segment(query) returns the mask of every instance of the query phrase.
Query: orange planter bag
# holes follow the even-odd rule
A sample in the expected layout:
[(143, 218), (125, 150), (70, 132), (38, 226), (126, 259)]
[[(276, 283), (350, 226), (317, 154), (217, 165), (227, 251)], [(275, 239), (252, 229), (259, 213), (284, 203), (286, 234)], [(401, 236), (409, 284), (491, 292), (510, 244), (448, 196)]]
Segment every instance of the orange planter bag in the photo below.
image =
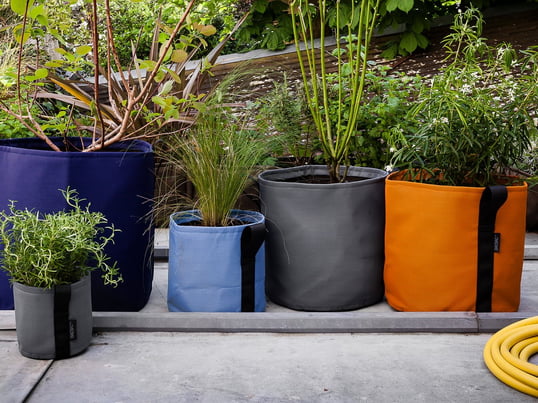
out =
[(405, 170), (388, 175), (386, 185), (386, 214), (384, 279), (386, 299), (390, 306), (399, 311), (453, 311), (508, 312), (517, 311), (520, 303), (520, 286), (524, 254), (527, 185), (482, 187), (449, 186), (418, 183), (403, 180)]

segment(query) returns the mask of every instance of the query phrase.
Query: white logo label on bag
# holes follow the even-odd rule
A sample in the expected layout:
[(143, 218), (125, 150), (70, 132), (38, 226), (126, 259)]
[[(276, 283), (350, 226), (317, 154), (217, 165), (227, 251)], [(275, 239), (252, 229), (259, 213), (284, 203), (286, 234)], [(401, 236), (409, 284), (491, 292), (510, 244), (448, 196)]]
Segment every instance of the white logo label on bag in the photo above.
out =
[(499, 233), (494, 233), (494, 237), (493, 240), (494, 244), (493, 246), (494, 252), (500, 252), (501, 234)]
[(76, 340), (77, 338), (77, 321), (75, 320), (69, 320), (69, 332), (70, 340)]

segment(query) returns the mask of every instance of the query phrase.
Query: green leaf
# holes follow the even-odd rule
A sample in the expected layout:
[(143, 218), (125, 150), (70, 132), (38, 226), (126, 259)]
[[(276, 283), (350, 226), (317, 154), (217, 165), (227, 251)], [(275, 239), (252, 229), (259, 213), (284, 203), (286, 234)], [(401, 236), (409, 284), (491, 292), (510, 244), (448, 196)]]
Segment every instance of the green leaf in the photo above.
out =
[(89, 53), (92, 49), (92, 47), (87, 45), (82, 45), (84, 46), (80, 46), (75, 49), (75, 53), (78, 55), (83, 56)]
[(28, 8), (29, 10), (33, 5), (33, 1), (31, 0), (10, 0), (10, 2), (11, 10), (15, 13), (20, 15), (24, 15), (26, 11), (27, 3), (29, 3)]
[(400, 42), (400, 47), (410, 53), (416, 50), (416, 49), (418, 45), (417, 39), (415, 33), (411, 32), (406, 32), (402, 37), (401, 41)]
[(48, 20), (47, 16), (43, 15), (38, 15), (36, 18), (36, 19), (39, 23), (40, 24), (44, 26), (48, 26)]
[(413, 7), (414, 3), (414, 0), (399, 0), (398, 8), (404, 12), (408, 13)]
[(164, 99), (165, 98), (163, 98), (159, 96), (156, 96), (152, 97), (152, 102), (162, 107), (166, 107), (166, 103)]
[(27, 30), (23, 29), (23, 26), (24, 25), (20, 24), (13, 28), (13, 33), (17, 42), (22, 43), (26, 43), (31, 36), (31, 33)]
[(185, 50), (181, 49), (177, 49), (173, 51), (171, 55), (171, 61), (177, 63), (181, 63), (187, 60), (188, 58), (188, 54)]
[(163, 82), (161, 81), (165, 78), (166, 74), (164, 71), (160, 70), (159, 70), (155, 76), (154, 80), (158, 83)]
[(49, 72), (48, 69), (44, 68), (40, 68), (36, 70), (34, 76), (35, 74), (36, 79), (42, 79), (47, 77)]
[(397, 9), (399, 5), (399, 0), (388, 0), (386, 4), (386, 8), (389, 12), (393, 11)]
[(420, 33), (424, 31), (425, 25), (423, 20), (418, 18), (414, 20), (412, 25), (411, 26), (411, 30), (416, 33)]
[(252, 10), (263, 14), (266, 10), (268, 6), (268, 0), (256, 0), (252, 6)]
[(424, 49), (429, 45), (429, 41), (427, 37), (420, 33), (416, 33), (415, 36), (417, 40), (417, 43), (420, 48)]
[(209, 36), (213, 35), (217, 32), (216, 28), (212, 25), (205, 25), (194, 23), (193, 26), (198, 32), (205, 36)]
[(167, 95), (172, 90), (174, 82), (173, 80), (168, 80), (163, 86), (159, 94), (161, 96)]
[(45, 13), (44, 5), (41, 5), (37, 6), (29, 8), (28, 15), (29, 17), (33, 19), (37, 19), (40, 16), (46, 16), (46, 11)]
[(140, 68), (148, 70), (150, 72), (154, 70), (156, 66), (156, 62), (151, 60), (141, 60), (143, 61), (139, 61), (140, 65)]

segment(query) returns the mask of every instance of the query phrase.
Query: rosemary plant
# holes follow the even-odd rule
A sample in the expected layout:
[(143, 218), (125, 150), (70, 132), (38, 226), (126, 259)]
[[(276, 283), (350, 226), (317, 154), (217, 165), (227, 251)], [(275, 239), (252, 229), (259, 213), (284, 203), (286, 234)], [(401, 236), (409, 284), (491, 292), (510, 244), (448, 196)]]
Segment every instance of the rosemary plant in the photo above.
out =
[(113, 241), (115, 233), (119, 231), (111, 224), (105, 227), (107, 220), (102, 213), (89, 211), (90, 205), (83, 207), (76, 191), (70, 188), (61, 191), (71, 209), (50, 214), (42, 214), (27, 209), (21, 210), (16, 209), (15, 202), (11, 202), (9, 212), (0, 211), (0, 236), (3, 246), (1, 257), (2, 268), (10, 275), (12, 281), (35, 287), (51, 288), (57, 285), (70, 284), (79, 280), (95, 269), (101, 269), (104, 283), (116, 286), (123, 280), (115, 263), (111, 265), (104, 251), (105, 246)]
[[(293, 27), (294, 39), (308, 103), (327, 163), (331, 182), (343, 182), (346, 178), (346, 170), (341, 174), (340, 165), (349, 165), (348, 156), (351, 139), (356, 133), (356, 126), (360, 111), (367, 68), (367, 56), (381, 0), (362, 0), (358, 5), (352, 0), (348, 18), (342, 17), (342, 8), (338, 0), (334, 11), (336, 47), (334, 54), (337, 67), (336, 83), (328, 81), (328, 65), (334, 61), (327, 56), (326, 29), (328, 20), (327, 11), (327, 0), (317, 0), (317, 7), (307, 0), (292, 0), (290, 5)], [(335, 110), (329, 108), (331, 88), (336, 88), (339, 107)], [(319, 28), (319, 49), (317, 49), (315, 38)], [(304, 52), (301, 51), (301, 40), (304, 40)], [(349, 98), (349, 102), (345, 106), (343, 100)], [(349, 83), (349, 87), (343, 83)], [(335, 118), (337, 123), (333, 124)]]

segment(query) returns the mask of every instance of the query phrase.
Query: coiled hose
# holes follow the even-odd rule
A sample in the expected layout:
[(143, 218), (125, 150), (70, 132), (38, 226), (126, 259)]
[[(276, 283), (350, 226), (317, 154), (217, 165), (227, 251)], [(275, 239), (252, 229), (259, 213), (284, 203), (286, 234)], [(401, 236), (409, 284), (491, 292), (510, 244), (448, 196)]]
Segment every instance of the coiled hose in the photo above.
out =
[(486, 344), (483, 354), (484, 360), (490, 371), (501, 381), (519, 391), (538, 398), (538, 365), (529, 362), (529, 358), (538, 352), (538, 316), (516, 322), (500, 330), (491, 337)]

